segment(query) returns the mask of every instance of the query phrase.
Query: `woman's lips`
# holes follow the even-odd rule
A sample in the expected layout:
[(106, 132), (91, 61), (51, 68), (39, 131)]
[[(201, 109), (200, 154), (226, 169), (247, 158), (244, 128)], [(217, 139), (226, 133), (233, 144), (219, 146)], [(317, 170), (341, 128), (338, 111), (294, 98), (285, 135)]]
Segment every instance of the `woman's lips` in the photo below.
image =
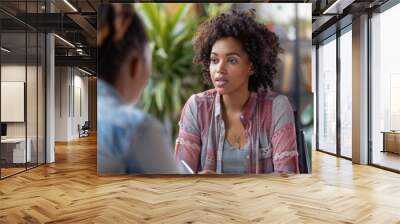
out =
[(222, 87), (228, 83), (228, 80), (221, 78), (217, 78), (216, 80), (215, 78), (215, 83), (217, 87)]

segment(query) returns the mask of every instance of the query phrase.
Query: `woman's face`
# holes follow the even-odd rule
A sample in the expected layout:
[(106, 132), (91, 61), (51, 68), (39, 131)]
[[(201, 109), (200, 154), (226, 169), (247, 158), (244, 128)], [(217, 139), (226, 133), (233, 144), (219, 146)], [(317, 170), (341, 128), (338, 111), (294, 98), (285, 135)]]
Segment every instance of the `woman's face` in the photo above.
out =
[(252, 73), (252, 67), (251, 62), (247, 54), (243, 49), (240, 42), (232, 37), (228, 37), (226, 38), (222, 38), (216, 41), (213, 46), (211, 51), (210, 60), (210, 73), (213, 84), (216, 90), (221, 94), (231, 94), (237, 92), (244, 91), (248, 91), (248, 86), (249, 78)]

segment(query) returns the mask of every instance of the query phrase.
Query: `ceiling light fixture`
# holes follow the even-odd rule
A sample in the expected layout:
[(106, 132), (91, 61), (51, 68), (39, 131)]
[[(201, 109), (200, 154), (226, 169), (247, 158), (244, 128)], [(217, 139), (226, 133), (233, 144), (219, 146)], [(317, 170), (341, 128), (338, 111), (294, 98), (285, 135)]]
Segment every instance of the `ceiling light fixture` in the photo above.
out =
[(344, 9), (346, 8), (354, 2), (356, 0), (337, 0), (327, 8), (322, 14), (326, 15), (329, 14), (342, 14)]
[(78, 10), (69, 2), (67, 1), (69, 0), (63, 0), (65, 4), (67, 4), (74, 12), (78, 12)]
[(10, 53), (12, 51), (4, 47), (1, 47), (1, 51), (3, 51), (7, 53)]
[(68, 45), (73, 48), (75, 48), (75, 45), (74, 45), (65, 39), (60, 36), (56, 34), (53, 35)]
[(78, 71), (79, 70), (84, 73), (90, 76), (92, 75), (92, 74), (85, 70), (78, 67)]

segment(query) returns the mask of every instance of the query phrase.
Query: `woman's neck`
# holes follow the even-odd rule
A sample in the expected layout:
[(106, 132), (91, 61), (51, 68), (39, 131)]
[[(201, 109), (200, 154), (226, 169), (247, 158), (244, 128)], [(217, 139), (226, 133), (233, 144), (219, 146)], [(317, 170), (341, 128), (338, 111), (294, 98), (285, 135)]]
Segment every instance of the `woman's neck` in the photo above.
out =
[(223, 106), (225, 111), (228, 112), (235, 113), (239, 113), (241, 112), (244, 105), (247, 101), (249, 97), (250, 93), (246, 85), (246, 88), (240, 91), (237, 91), (230, 94), (226, 94), (222, 95)]

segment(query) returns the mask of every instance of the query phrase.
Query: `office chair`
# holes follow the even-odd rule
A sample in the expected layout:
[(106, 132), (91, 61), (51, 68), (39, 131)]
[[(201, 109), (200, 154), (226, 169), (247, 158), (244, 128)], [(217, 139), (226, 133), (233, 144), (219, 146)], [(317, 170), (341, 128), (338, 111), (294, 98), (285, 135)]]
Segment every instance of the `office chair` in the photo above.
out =
[(82, 137), (87, 137), (89, 135), (88, 132), (90, 128), (89, 121), (85, 121), (84, 125), (81, 128), (79, 124), (78, 125), (79, 134), (79, 138)]

